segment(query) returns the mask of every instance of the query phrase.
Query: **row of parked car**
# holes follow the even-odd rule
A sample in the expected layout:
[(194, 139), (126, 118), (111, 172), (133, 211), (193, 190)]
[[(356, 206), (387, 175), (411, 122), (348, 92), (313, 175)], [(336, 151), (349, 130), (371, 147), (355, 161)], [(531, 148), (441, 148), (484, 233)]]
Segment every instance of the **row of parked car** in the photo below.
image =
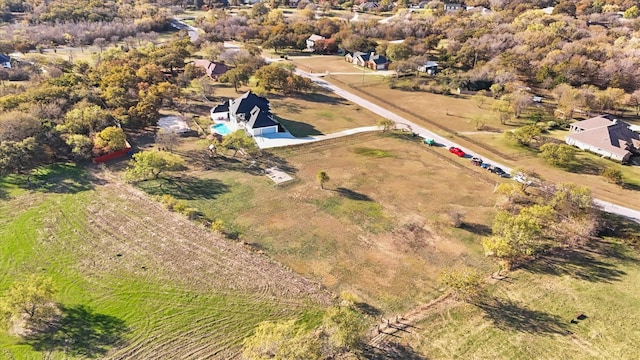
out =
[[(502, 177), (509, 177), (509, 174), (504, 171), (504, 170), (497, 166), (492, 165), (483, 161), (480, 157), (472, 157), (471, 160), (472, 164), (476, 166), (480, 166), (481, 168), (486, 169), (492, 173)], [(448, 151), (460, 157), (465, 157), (465, 152), (461, 149), (457, 147), (450, 147)]]
[[(473, 156), (475, 157), (471, 157), (471, 161), (474, 166), (478, 166), (491, 172), (499, 176), (512, 179), (518, 182), (529, 185), (535, 185), (535, 182), (529, 177), (521, 173), (515, 173), (512, 175), (506, 172), (502, 168), (490, 164), (485, 162), (481, 158)], [(457, 156), (461, 157), (465, 157), (466, 153), (461, 149), (457, 147), (449, 147), (449, 152)], [(443, 146), (437, 143), (436, 143), (434, 139), (429, 138), (425, 138), (424, 143), (430, 146)]]

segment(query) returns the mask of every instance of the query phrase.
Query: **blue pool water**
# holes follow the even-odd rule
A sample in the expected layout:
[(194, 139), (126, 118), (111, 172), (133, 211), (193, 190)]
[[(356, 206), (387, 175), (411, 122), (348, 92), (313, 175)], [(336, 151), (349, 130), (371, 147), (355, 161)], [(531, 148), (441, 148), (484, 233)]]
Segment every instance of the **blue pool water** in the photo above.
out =
[(231, 133), (230, 129), (223, 123), (218, 123), (210, 126), (211, 131), (224, 136), (229, 134), (230, 133)]

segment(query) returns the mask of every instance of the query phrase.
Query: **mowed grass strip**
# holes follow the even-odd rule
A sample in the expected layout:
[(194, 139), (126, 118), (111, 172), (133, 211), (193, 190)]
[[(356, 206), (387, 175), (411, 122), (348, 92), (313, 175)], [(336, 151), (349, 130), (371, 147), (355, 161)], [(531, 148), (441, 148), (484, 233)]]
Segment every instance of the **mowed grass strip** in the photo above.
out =
[[(238, 244), (227, 244), (184, 218), (169, 212), (122, 184), (92, 185), (83, 190), (67, 186), (74, 176), (66, 178), (64, 171), (40, 177), (39, 190), (23, 190), (25, 183), (12, 178), (1, 186), (12, 191), (1, 203), (0, 224), (0, 291), (7, 289), (12, 282), (34, 272), (52, 276), (58, 289), (56, 300), (64, 306), (70, 320), (65, 332), (51, 337), (35, 337), (26, 341), (1, 333), (0, 345), (6, 356), (12, 358), (38, 358), (37, 350), (51, 350), (54, 358), (84, 358), (94, 356), (102, 358), (234, 358), (239, 356), (240, 344), (260, 321), (295, 317), (310, 309), (321, 309), (327, 299), (316, 287), (259, 255), (251, 253)], [(73, 345), (63, 341), (70, 336)], [(89, 174), (81, 170), (88, 180)]]

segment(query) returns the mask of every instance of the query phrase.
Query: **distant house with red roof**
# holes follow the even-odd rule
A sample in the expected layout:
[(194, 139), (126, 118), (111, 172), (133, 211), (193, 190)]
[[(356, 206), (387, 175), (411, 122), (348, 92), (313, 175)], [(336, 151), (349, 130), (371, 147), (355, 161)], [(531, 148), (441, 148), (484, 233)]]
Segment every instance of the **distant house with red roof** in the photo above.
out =
[(192, 63), (197, 67), (204, 69), (207, 75), (212, 78), (216, 80), (222, 75), (228, 71), (228, 67), (224, 63), (212, 62), (208, 60), (196, 60)]

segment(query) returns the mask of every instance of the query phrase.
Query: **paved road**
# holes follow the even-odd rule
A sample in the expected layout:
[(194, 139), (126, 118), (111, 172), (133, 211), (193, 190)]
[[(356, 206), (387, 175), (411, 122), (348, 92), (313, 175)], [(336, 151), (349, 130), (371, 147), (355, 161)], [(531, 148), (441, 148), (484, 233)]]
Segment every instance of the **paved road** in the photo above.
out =
[[(329, 83), (316, 74), (312, 74), (301, 70), (295, 70), (300, 75), (309, 78), (317, 85), (329, 90), (340, 96), (369, 110), (385, 118), (390, 119), (398, 123), (408, 125), (412, 131), (424, 138), (432, 138), (438, 143), (443, 145), (447, 148), (453, 146), (461, 148), (464, 152), (470, 156), (476, 156), (486, 159), (486, 157), (476, 154), (470, 150), (423, 127), (414, 123), (407, 119), (375, 104), (348, 91)], [(640, 223), (640, 211), (618, 205), (598, 199), (594, 199), (595, 203), (607, 212), (621, 215)], [(513, 170), (509, 167), (492, 160), (488, 161), (493, 164), (500, 167), (509, 173)]]
[[(377, 105), (350, 92), (327, 82), (321, 78), (326, 73), (314, 74), (296, 69), (296, 73), (302, 76), (309, 78), (316, 84), (335, 93), (340, 96), (369, 110), (385, 118), (390, 119), (400, 124), (408, 125), (412, 131), (424, 138), (429, 138), (433, 139), (438, 143), (448, 148), (453, 146), (461, 148), (469, 157), (476, 156), (484, 159), (488, 159), (475, 153), (468, 149), (425, 128), (416, 124), (405, 118)], [(604, 211), (626, 217), (636, 222), (640, 223), (640, 211), (618, 205), (599, 199), (594, 199), (594, 203), (602, 208)], [(505, 165), (489, 159), (490, 163), (501, 168), (508, 173), (511, 173), (512, 169)], [(264, 59), (268, 62), (282, 61), (282, 59)], [(236, 46), (229, 43), (225, 43), (225, 47)], [(197, 29), (193, 28), (197, 33)]]
[(179, 30), (186, 30), (190, 38), (191, 42), (195, 42), (199, 37), (199, 30), (196, 28), (191, 26), (176, 18), (175, 18), (170, 21), (170, 25), (175, 28)]

